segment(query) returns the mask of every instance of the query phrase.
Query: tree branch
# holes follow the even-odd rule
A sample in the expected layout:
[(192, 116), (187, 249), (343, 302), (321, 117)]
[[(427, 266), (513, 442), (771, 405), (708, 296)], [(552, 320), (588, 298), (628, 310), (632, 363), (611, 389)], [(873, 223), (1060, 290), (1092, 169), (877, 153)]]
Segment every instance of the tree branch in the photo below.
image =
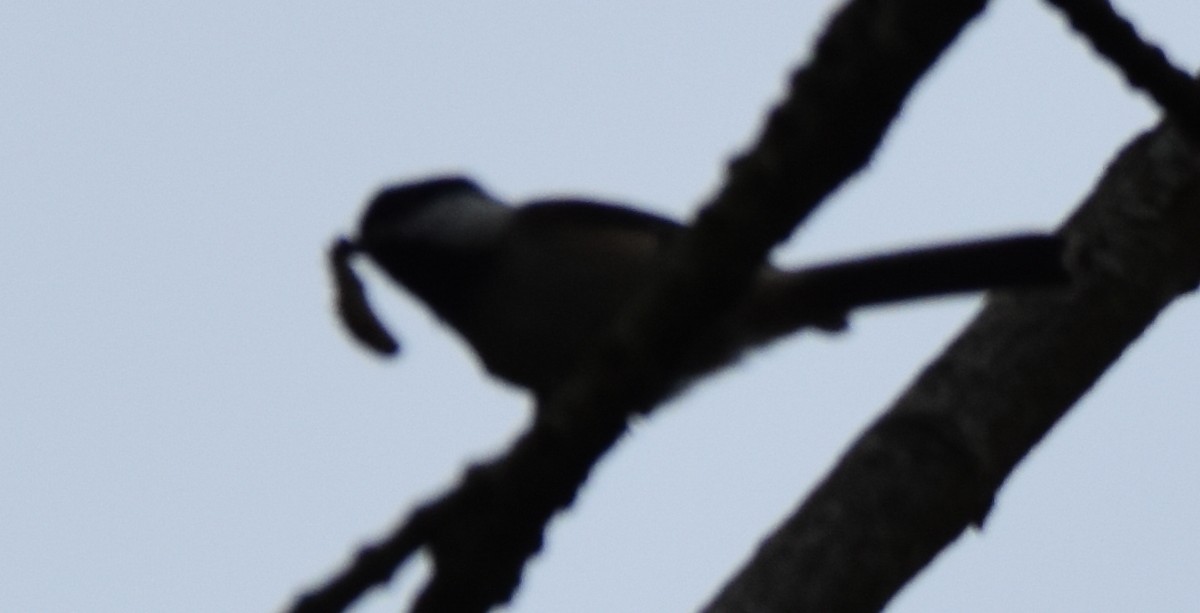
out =
[(1194, 141), (1200, 142), (1200, 89), (1188, 73), (1175, 67), (1160, 48), (1142, 39), (1130, 22), (1119, 15), (1107, 0), (1047, 0), (1065, 14), (1072, 27), (1091, 42), (1094, 49), (1120, 69), (1130, 85), (1147, 93), (1167, 113), (1171, 115)]
[[(504, 457), (470, 470), (456, 490), (422, 509), (422, 538), (434, 560), (433, 574), (414, 606), (415, 611), (483, 611), (512, 597), (525, 562), (540, 548), (545, 525), (557, 511), (569, 505), (594, 463), (621, 437), (630, 415), (647, 412), (700, 371), (714, 367), (716, 356), (731, 360), (733, 347), (705, 332), (735, 305), (767, 252), (805, 218), (826, 195), (866, 164), (913, 85), (986, 2), (982, 0), (856, 0), (848, 3), (831, 21), (808, 65), (794, 75), (787, 99), (773, 111), (755, 148), (731, 164), (728, 182), (716, 199), (702, 210), (666, 268), (647, 293), (632, 304), (593, 359), (537, 412), (539, 418)], [(358, 594), (386, 580), (414, 549), (371, 547), (327, 586), (301, 597), (293, 611), (340, 611), (357, 593), (330, 598), (329, 588), (351, 586)], [(385, 567), (361, 562), (386, 560)], [(396, 533), (412, 532), (403, 525)]]
[(904, 583), (971, 524), (981, 525), (994, 494), (1015, 466), (1172, 300), (1195, 288), (1200, 279), (1200, 153), (1171, 122), (1135, 140), (1114, 161), (1095, 190), (1059, 232), (1068, 243), (1068, 258), (1075, 282), (1070, 289), (999, 292), (989, 297), (984, 309), (949, 348), (927, 368), (888, 412), (869, 428), (801, 507), (761, 544), (757, 553), (706, 609), (706, 613), (809, 611), (879, 611)]

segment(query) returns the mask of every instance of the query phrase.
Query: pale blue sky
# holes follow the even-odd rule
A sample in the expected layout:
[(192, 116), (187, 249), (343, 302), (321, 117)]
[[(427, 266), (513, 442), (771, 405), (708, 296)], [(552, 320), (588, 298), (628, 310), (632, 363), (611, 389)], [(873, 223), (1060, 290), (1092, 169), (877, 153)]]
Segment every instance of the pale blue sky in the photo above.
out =
[[(486, 379), (465, 349), (416, 305), (370, 274), (372, 298), (407, 349), (399, 361), (381, 362), (351, 345), (332, 318), (322, 252), (333, 234), (351, 229), (366, 195), (385, 182), (449, 170), (469, 172), (498, 194), (517, 199), (562, 192), (617, 198), (681, 219), (718, 183), (725, 160), (749, 141), (791, 69), (805, 54), (830, 2), (683, 3), (362, 2), (343, 5), (279, 2), (90, 3), (41, 0), (0, 6), (0, 255), (7, 299), (0, 320), (0, 604), (3, 611), (272, 611), (343, 563), (355, 545), (384, 533), (414, 502), (446, 485), (466, 462), (500, 449), (527, 417), (527, 399)], [(956, 298), (858, 315), (841, 336), (802, 335), (751, 357), (639, 425), (596, 473), (574, 509), (554, 524), (546, 550), (531, 567), (513, 610), (529, 612), (687, 611), (704, 602), (857, 433), (969, 316), (976, 303)], [(1190, 299), (1171, 309), (1004, 487), (985, 531), (965, 537), (896, 600), (890, 611), (1179, 611), (1200, 609), (1197, 472), (1199, 307)], [(868, 171), (831, 201), (777, 258), (785, 264), (869, 249), (1018, 229), (1051, 229), (1074, 205), (1118, 146), (1154, 121), (1155, 113), (1037, 2), (995, 2), (917, 91)], [(1200, 61), (1200, 6), (1189, 0), (1144, 0), (1122, 6), (1189, 71)], [(360, 604), (357, 612), (395, 611), (404, 596), (396, 588)]]

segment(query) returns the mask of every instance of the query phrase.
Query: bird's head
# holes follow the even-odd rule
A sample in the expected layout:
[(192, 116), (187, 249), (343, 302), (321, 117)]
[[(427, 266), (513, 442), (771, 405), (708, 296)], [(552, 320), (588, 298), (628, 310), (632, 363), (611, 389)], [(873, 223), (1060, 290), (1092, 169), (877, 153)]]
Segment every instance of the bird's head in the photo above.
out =
[(503, 233), (513, 209), (488, 194), (472, 180), (459, 176), (449, 176), (384, 188), (374, 197), (363, 216), (360, 225), (358, 243), (364, 250), (371, 252), (377, 248), (405, 245), (423, 245), (454, 249), (469, 249), (491, 245)]

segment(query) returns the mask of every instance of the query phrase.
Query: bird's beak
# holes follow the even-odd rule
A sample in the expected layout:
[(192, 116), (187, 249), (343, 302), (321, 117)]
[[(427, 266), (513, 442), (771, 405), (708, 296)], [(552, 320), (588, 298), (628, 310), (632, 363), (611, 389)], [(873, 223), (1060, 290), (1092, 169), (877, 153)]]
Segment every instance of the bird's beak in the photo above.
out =
[(365, 294), (365, 288), (350, 264), (350, 259), (362, 249), (359, 244), (345, 237), (338, 237), (329, 249), (329, 261), (335, 285), (337, 312), (342, 322), (356, 340), (379, 355), (388, 357), (396, 355), (399, 351), (399, 344), (383, 325), (370, 307)]

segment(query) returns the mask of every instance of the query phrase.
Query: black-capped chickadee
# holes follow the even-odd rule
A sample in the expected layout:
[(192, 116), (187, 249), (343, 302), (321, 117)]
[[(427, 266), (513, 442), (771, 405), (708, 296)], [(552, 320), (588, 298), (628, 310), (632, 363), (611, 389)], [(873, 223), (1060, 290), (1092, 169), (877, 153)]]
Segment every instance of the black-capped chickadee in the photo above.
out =
[[(495, 199), (466, 177), (445, 177), (385, 188), (373, 199), (362, 218), (357, 239), (338, 239), (331, 253), (343, 320), (359, 340), (385, 355), (399, 348), (370, 312), (347, 259), (355, 252), (365, 253), (391, 277), (415, 295), (464, 338), (492, 374), (544, 397), (569, 374), (583, 355), (611, 325), (625, 303), (647, 283), (666, 246), (684, 230), (676, 222), (621, 206), (578, 200), (546, 200), (513, 207)], [(1065, 281), (1059, 238), (1046, 235), (1015, 235), (845, 261), (790, 272), (765, 264), (734, 317), (740, 346), (752, 346), (806, 326), (837, 327), (850, 308), (942, 294), (1011, 286), (1043, 285)]]

